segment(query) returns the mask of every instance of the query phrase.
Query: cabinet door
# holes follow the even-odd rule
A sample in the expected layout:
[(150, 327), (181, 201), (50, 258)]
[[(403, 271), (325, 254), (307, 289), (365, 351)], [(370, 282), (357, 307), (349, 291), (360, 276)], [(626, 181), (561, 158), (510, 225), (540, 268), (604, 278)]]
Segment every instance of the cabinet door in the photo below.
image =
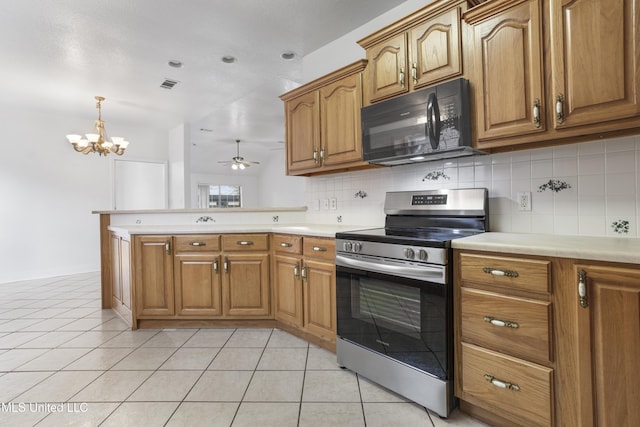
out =
[(336, 299), (335, 280), (335, 266), (331, 263), (319, 262), (308, 260), (305, 264), (303, 279), (304, 321), (304, 328), (310, 332), (324, 338), (335, 341), (336, 327), (336, 312), (335, 303)]
[(640, 0), (550, 0), (550, 37), (552, 90), (554, 102), (561, 96), (562, 119), (555, 114), (555, 127), (560, 128), (602, 122), (634, 116), (640, 112), (639, 100), (640, 72), (639, 68), (640, 24)]
[(473, 29), (474, 73), (476, 103), (476, 128), (479, 141), (496, 138), (544, 131), (544, 124), (542, 107), (545, 105), (543, 89), (542, 48), (540, 10), (539, 0), (534, 0), (521, 3), (487, 19), (472, 23)]
[(242, 317), (251, 316), (265, 317), (269, 315), (269, 254), (257, 254), (243, 253), (241, 254), (224, 255), (224, 265), (223, 300), (224, 314), (231, 317), (236, 316)]
[(300, 259), (280, 255), (276, 255), (274, 261), (274, 276), (275, 296), (274, 313), (276, 319), (298, 326), (302, 326), (303, 322), (302, 291), (302, 286), (300, 274), (301, 264)]
[(221, 290), (219, 254), (211, 255), (205, 255), (182, 254), (175, 257), (175, 266), (176, 270), (175, 283), (176, 315), (215, 316), (222, 315), (221, 298)]
[(368, 67), (367, 65), (368, 81), (367, 87), (369, 91), (368, 101), (372, 102), (408, 91), (408, 71), (406, 67), (407, 55), (406, 34), (404, 33), (382, 42), (367, 49)]
[(321, 128), (321, 160), (323, 164), (328, 166), (362, 160), (361, 126), (360, 111), (362, 104), (362, 91), (361, 74), (359, 73), (344, 78), (320, 89), (321, 114), (320, 118)]
[(319, 119), (319, 107), (318, 92), (314, 91), (300, 96), (285, 103), (286, 113), (286, 146), (287, 172), (292, 172), (311, 169), (319, 165), (320, 128)]
[(170, 236), (143, 236), (135, 237), (135, 280), (137, 316), (163, 316), (174, 315), (175, 310), (174, 303), (172, 240)]
[[(578, 357), (579, 383), (575, 388), (581, 391), (581, 396), (577, 399), (581, 405), (579, 425), (620, 426), (640, 425), (640, 400), (638, 358), (640, 354), (640, 270), (623, 268), (577, 265), (575, 269), (576, 281), (581, 271), (586, 273), (584, 281), (586, 285), (586, 307), (578, 307)], [(574, 304), (579, 304), (578, 291), (576, 287)]]
[(448, 12), (427, 21), (411, 29), (408, 35), (411, 61), (410, 62), (410, 77), (412, 86), (415, 89), (462, 74), (460, 15), (460, 9), (456, 8)]

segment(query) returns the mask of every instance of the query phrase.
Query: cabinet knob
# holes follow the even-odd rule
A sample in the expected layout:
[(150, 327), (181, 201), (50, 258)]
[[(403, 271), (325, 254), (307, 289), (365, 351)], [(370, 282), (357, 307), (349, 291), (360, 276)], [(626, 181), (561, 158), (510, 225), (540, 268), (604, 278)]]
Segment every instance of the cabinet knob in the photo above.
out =
[(563, 94), (559, 94), (556, 98), (556, 119), (559, 124), (561, 124), (565, 121), (564, 104), (564, 96)]
[(519, 275), (517, 271), (507, 270), (497, 269), (489, 267), (484, 267), (482, 272), (496, 276), (505, 276), (509, 277), (514, 278), (518, 277)]
[(533, 106), (533, 117), (534, 125), (536, 128), (540, 128), (541, 126), (540, 104), (540, 99), (535, 98)]
[(516, 384), (506, 381), (498, 379), (497, 378), (493, 376), (488, 374), (484, 374), (484, 379), (491, 383), (495, 386), (500, 388), (507, 389), (514, 391), (520, 391), (520, 387)]
[(578, 271), (578, 293), (579, 303), (582, 308), (588, 308), (588, 300), (586, 280), (587, 280), (587, 274), (585, 270), (582, 269)]

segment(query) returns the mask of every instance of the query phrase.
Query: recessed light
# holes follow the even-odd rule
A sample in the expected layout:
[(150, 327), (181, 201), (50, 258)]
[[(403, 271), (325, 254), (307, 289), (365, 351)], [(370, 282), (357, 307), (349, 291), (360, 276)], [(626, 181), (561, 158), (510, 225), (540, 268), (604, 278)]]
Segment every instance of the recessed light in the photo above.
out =
[(296, 56), (295, 52), (290, 51), (286, 51), (281, 54), (281, 58), (285, 60), (291, 60), (295, 58)]
[(222, 62), (229, 64), (234, 63), (238, 60), (234, 57), (229, 55), (225, 56), (224, 56), (221, 58)]
[(205, 132), (213, 132), (213, 130), (212, 129), (204, 128), (200, 128), (200, 131)]
[(181, 61), (177, 60), (169, 60), (168, 63), (169, 66), (175, 68), (181, 68), (183, 67), (183, 63)]

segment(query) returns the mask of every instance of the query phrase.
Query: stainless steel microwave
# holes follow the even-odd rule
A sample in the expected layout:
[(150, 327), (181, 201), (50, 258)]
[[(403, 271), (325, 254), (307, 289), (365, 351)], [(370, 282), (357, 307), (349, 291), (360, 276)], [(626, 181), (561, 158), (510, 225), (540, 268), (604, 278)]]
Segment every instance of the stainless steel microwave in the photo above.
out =
[(371, 163), (386, 165), (395, 165), (485, 153), (473, 149), (471, 145), (471, 127), (468, 80), (460, 78), (365, 107), (361, 109), (363, 153), (363, 159)]

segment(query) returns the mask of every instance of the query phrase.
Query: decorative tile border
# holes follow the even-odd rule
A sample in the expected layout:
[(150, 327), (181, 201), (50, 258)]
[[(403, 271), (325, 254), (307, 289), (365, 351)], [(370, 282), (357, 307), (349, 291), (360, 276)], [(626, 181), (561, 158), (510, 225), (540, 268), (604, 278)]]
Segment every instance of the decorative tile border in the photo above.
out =
[(436, 181), (442, 178), (446, 180), (452, 179), (442, 171), (438, 170), (435, 171), (432, 171), (426, 174), (422, 181), (426, 181), (428, 180), (432, 181)]
[(628, 220), (624, 220), (620, 219), (612, 222), (611, 226), (614, 232), (618, 234), (628, 234), (630, 230), (630, 224)]
[(569, 183), (555, 179), (550, 179), (547, 183), (543, 184), (538, 187), (538, 192), (543, 192), (548, 189), (556, 193), (566, 189), (572, 188)]
[(196, 223), (207, 222), (215, 222), (215, 220), (210, 216), (200, 216), (196, 221)]
[(354, 194), (354, 198), (359, 198), (363, 199), (367, 197), (368, 196), (366, 192), (362, 190), (360, 190)]

